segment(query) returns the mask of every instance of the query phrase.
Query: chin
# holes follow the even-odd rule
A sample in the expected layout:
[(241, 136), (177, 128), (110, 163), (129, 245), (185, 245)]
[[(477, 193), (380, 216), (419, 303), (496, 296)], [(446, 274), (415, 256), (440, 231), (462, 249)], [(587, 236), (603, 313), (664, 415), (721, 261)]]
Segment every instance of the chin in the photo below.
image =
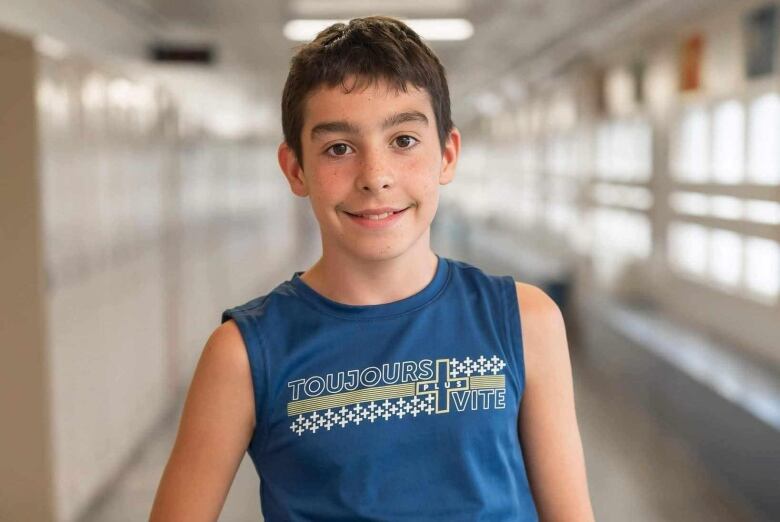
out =
[(406, 250), (402, 248), (387, 248), (383, 249), (374, 249), (356, 252), (356, 256), (366, 261), (370, 261), (375, 262), (384, 261), (396, 258), (402, 255)]
[(366, 245), (362, 245), (357, 248), (352, 247), (351, 252), (357, 257), (366, 261), (385, 261), (399, 257), (413, 248), (415, 242), (403, 243), (396, 243), (388, 244), (386, 241), (384, 244), (380, 243), (376, 246)]

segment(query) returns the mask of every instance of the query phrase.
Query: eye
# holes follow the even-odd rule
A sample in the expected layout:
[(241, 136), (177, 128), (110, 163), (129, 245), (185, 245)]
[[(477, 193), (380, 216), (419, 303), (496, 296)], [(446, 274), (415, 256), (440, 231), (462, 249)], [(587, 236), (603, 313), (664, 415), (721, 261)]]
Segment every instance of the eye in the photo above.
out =
[(326, 151), (327, 154), (331, 156), (342, 156), (348, 153), (352, 148), (346, 144), (342, 143), (338, 143), (329, 147)]
[(417, 139), (411, 136), (406, 135), (402, 135), (395, 138), (394, 142), (399, 148), (404, 149), (408, 149), (413, 147), (418, 141)]

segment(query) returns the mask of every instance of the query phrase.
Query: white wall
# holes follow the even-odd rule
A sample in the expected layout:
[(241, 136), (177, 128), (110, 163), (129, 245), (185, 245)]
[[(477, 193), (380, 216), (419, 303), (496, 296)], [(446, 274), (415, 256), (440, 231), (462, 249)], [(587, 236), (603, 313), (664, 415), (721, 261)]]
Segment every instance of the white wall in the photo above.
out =
[(268, 273), (276, 274), (290, 249), (295, 246), (297, 207), (276, 167), (275, 146), (250, 139), (223, 139), (190, 127), (185, 135), (177, 122), (176, 99), (143, 77), (127, 77), (118, 70), (72, 54), (40, 57), (37, 93), (40, 127), (40, 176), (47, 285), (44, 298), (47, 310), (53, 458), (56, 520), (74, 521), (119, 471), (156, 423), (177, 404), (181, 392), (189, 382), (198, 356), (211, 331), (219, 324), (221, 310), (262, 294)]

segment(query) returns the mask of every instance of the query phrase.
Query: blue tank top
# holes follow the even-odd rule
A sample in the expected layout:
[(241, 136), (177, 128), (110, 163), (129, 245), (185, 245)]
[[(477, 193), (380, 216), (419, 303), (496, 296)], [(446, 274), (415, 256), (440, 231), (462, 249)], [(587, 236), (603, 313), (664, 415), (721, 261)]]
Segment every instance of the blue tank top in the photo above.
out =
[(510, 276), (493, 276), (463, 262), (440, 257), (434, 277), (426, 287), (410, 297), (380, 305), (344, 305), (320, 295), (300, 279), (301, 271), (263, 296), (223, 312), (221, 321), (236, 320), (248, 352), (254, 390), (257, 423), (248, 450), (260, 478), (261, 507), (266, 522), (371, 520), (468, 521), (483, 520), (517, 522), (538, 520), (526, 473), (517, 423), (525, 376), (520, 321), (514, 281)]

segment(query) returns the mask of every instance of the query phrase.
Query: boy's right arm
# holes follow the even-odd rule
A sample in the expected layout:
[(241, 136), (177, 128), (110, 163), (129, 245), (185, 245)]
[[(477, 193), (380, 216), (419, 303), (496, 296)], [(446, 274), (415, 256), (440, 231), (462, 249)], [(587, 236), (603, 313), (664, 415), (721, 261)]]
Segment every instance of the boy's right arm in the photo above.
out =
[(216, 328), (206, 343), (195, 371), (185, 403), (175, 444), (161, 480), (150, 516), (150, 522), (193, 521), (215, 521), (218, 517), (237, 470), (252, 436), (255, 424), (254, 399), (250, 367), (244, 343), (235, 321), (230, 320)]

